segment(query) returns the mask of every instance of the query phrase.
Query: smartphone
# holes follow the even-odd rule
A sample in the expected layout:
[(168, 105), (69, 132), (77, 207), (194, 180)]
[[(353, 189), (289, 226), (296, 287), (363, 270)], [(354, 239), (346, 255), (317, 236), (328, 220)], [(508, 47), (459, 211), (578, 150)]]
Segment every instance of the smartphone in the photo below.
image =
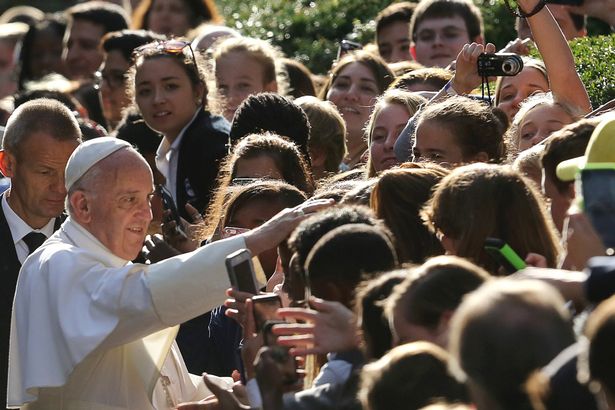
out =
[(615, 248), (615, 169), (587, 169), (581, 171), (581, 189), (576, 192), (582, 192), (582, 207), (589, 219), (593, 227), (601, 238), (604, 245), (608, 248)]
[(280, 318), (277, 314), (277, 309), (282, 307), (281, 301), (278, 295), (271, 293), (267, 294), (256, 295), (252, 298), (254, 314), (255, 323), (257, 331), (260, 332), (264, 329), (264, 326), (267, 321), (280, 320)]
[(526, 267), (526, 265), (524, 261), (510, 246), (500, 239), (496, 238), (487, 238), (484, 244), (484, 248), (487, 253), (504, 268), (507, 273), (511, 274)]
[(241, 249), (227, 256), (225, 260), (227, 270), (232, 287), (240, 291), (249, 293), (254, 295), (258, 293), (251, 253), (248, 249)]
[(180, 216), (173, 199), (169, 191), (161, 184), (156, 185), (156, 193), (160, 196), (164, 210), (170, 210), (171, 214), (171, 220), (176, 221), (176, 229), (179, 233), (184, 234)]
[(363, 46), (359, 43), (353, 41), (347, 40), (342, 40), (340, 43), (337, 54), (337, 60), (339, 60), (346, 54), (351, 51), (356, 50), (362, 49)]

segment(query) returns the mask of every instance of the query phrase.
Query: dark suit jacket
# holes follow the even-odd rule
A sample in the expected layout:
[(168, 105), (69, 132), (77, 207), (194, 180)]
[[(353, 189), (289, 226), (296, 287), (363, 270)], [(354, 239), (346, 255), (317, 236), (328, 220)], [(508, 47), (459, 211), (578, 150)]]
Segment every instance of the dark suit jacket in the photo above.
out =
[(215, 185), (220, 163), (228, 152), (230, 125), (223, 117), (213, 115), (206, 111), (201, 111), (185, 133), (179, 147), (176, 194), (178, 210), (181, 216), (190, 221), (189, 217), (185, 209), (185, 204), (189, 203), (203, 213), (208, 205)]
[[(17, 280), (18, 275), (21, 265), (18, 259), (10, 229), (2, 208), (0, 206), (0, 276), (1, 280), (0, 289), (0, 401), (0, 407), (5, 409), (6, 403), (6, 397), (10, 330), (12, 307)], [(54, 230), (58, 230), (66, 216), (56, 218)]]

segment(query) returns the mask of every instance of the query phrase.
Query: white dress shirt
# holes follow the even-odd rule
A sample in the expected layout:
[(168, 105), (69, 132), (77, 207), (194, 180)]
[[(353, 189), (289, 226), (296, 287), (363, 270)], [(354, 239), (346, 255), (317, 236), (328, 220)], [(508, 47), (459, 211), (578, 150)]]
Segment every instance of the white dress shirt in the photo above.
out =
[(176, 205), (177, 205), (177, 174), (179, 149), (186, 130), (194, 121), (201, 110), (199, 107), (196, 111), (191, 120), (182, 129), (171, 145), (166, 138), (163, 138), (156, 152), (156, 156), (155, 160), (157, 168), (165, 178), (165, 187), (170, 193)]
[(23, 264), (29, 253), (29, 249), (27, 245), (23, 240), (24, 237), (31, 232), (38, 232), (43, 234), (48, 238), (53, 234), (54, 230), (55, 218), (51, 218), (47, 224), (40, 229), (35, 229), (31, 227), (16, 214), (11, 208), (7, 200), (7, 191), (2, 197), (1, 205), (11, 233), (19, 262)]

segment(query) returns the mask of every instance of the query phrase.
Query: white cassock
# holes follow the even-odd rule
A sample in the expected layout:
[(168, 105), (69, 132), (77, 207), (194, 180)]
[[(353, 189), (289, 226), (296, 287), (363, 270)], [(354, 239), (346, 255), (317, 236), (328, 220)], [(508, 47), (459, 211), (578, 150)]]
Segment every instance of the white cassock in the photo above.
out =
[(132, 264), (114, 255), (83, 227), (68, 218), (59, 230), (25, 261), (19, 276), (12, 315), (7, 398), (9, 407), (25, 406), (29, 409), (84, 409), (99, 410), (171, 408), (180, 402), (202, 398), (204, 391), (188, 373), (174, 342), (178, 324), (204, 313), (221, 304), (225, 298), (225, 289), (230, 286), (224, 263), (225, 256), (246, 246), (243, 237), (235, 237), (213, 243), (196, 251), (150, 265)]

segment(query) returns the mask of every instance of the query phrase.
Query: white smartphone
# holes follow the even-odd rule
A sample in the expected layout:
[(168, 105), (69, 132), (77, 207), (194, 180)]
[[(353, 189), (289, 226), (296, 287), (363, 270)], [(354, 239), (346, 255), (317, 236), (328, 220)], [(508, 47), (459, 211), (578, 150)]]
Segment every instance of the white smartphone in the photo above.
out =
[(247, 249), (242, 249), (227, 256), (225, 261), (229, 277), (232, 287), (240, 291), (256, 295), (258, 292), (251, 252)]

